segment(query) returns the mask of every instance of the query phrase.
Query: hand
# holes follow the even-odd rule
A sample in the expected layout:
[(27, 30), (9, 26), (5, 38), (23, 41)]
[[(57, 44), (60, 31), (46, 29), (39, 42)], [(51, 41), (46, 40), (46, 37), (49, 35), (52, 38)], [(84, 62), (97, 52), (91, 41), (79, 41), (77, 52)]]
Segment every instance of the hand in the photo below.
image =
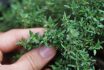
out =
[[(9, 65), (4, 65), (0, 64), (0, 70), (40, 70), (54, 57), (56, 53), (56, 50), (53, 48), (40, 47), (35, 49), (34, 49), (31, 51), (22, 56), (16, 63)], [(35, 28), (33, 29), (14, 29), (7, 32), (1, 33), (0, 34), (0, 52), (1, 50), (0, 57), (1, 61), (2, 59), (2, 53), (7, 53), (12, 51), (17, 48), (19, 47), (17, 45), (16, 47), (16, 42), (20, 41), (22, 38), (27, 39), (29, 36), (29, 30), (30, 30), (35, 33), (39, 32), (40, 36), (41, 35), (44, 33), (44, 29), (42, 28)]]

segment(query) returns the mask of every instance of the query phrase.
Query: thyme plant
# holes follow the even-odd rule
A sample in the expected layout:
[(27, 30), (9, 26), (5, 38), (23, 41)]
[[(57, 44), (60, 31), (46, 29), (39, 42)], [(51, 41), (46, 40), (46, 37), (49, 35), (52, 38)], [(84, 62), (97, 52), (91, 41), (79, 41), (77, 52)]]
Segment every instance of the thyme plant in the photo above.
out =
[[(35, 34), (30, 31), (30, 36), (27, 40), (23, 40), (17, 43), (20, 45), (24, 47), (26, 51), (25, 52), (37, 47), (44, 45), (47, 47), (53, 47), (53, 46), (57, 48), (57, 55), (53, 63), (49, 64), (52, 69), (53, 70), (95, 70), (94, 63), (96, 62), (96, 58), (95, 58), (97, 51), (98, 50), (103, 49), (104, 43), (104, 1), (102, 0), (44, 0), (19, 0), (17, 1), (11, 0), (11, 4), (9, 10), (4, 11), (2, 12), (2, 16), (0, 20), (3, 24), (7, 24), (12, 28), (21, 28), (38, 27), (42, 27), (46, 29), (46, 30), (43, 35), (44, 36), (39, 36), (39, 34), (37, 33)], [(102, 36), (102, 40), (100, 37), (98, 36)], [(89, 52), (91, 51), (92, 53)]]

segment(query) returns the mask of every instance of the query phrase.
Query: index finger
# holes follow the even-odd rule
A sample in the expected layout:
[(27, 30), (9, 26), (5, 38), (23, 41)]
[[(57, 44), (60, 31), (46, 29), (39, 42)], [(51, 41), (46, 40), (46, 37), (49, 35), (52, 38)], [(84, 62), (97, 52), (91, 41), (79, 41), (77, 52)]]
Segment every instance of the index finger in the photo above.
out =
[(9, 52), (15, 49), (16, 47), (17, 49), (16, 43), (22, 39), (25, 38), (23, 39), (27, 39), (29, 36), (29, 31), (31, 31), (35, 33), (39, 33), (41, 36), (44, 32), (44, 29), (42, 28), (32, 28), (28, 29), (14, 29), (4, 33), (0, 35), (0, 50), (3, 52)]

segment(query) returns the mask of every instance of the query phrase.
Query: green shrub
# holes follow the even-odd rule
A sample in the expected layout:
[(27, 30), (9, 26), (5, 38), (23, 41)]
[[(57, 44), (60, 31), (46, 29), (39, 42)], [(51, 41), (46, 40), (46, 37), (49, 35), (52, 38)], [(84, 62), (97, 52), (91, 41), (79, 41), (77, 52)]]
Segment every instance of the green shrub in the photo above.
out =
[[(37, 34), (33, 34), (30, 30), (30, 38), (26, 40), (20, 41), (19, 44), (21, 45), (28, 51), (41, 45), (45, 45), (47, 47), (55, 46), (56, 47), (58, 51), (57, 56), (52, 64), (50, 64), (50, 68), (51, 66), (53, 70), (95, 70), (94, 65), (94, 64), (96, 61), (97, 60), (93, 57), (96, 55), (97, 51), (98, 50), (103, 48), (104, 40), (102, 40), (98, 37), (95, 36), (102, 36), (104, 39), (104, 1), (102, 0), (44, 0), (20, 0), (16, 1), (12, 0), (11, 3), (9, 10), (3, 11), (2, 12), (3, 17), (0, 17), (0, 21), (2, 21), (2, 25), (6, 24), (11, 27), (9, 28), (5, 26), (5, 27), (0, 26), (0, 28), (2, 27), (3, 29), (1, 30), (7, 30), (13, 28), (23, 28), (38, 27), (42, 27), (46, 28), (46, 30), (43, 36), (39, 36), (37, 32)], [(88, 51), (92, 51), (93, 52), (92, 55), (94, 56), (90, 56), (90, 52)]]

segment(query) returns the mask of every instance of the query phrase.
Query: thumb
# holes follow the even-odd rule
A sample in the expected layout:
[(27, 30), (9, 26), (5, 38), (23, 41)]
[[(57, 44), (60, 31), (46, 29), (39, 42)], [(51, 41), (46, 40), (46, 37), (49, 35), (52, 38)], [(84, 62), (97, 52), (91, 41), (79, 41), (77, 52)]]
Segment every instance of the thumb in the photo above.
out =
[(3, 54), (1, 50), (0, 52), (0, 63), (1, 63), (3, 59)]
[(55, 56), (56, 52), (57, 51), (53, 48), (45, 47), (40, 47), (38, 48), (33, 50), (22, 56), (15, 64), (17, 67), (18, 65), (18, 70), (41, 70), (51, 59)]

